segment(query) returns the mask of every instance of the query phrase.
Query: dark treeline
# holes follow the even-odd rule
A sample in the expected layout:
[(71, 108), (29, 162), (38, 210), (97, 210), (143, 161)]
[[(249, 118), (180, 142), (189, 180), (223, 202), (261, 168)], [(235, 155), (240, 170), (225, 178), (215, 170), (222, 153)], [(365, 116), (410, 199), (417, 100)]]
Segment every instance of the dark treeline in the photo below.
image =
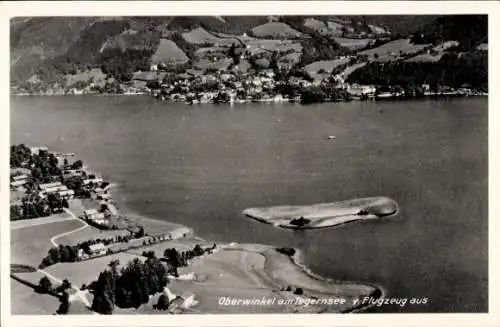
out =
[(460, 42), (459, 43), (458, 51), (469, 51), (475, 46), (482, 42), (487, 42), (488, 28), (488, 15), (447, 15), (438, 17), (433, 21), (422, 28), (415, 32), (412, 39), (414, 43), (427, 43), (438, 44), (444, 41), (452, 40)]
[(116, 49), (107, 49), (102, 52), (100, 59), (102, 72), (112, 77), (121, 82), (127, 82), (132, 80), (134, 71), (149, 71), (151, 64), (151, 57), (154, 53), (150, 50), (144, 50), (128, 49), (124, 51), (114, 48)]
[(353, 83), (380, 85), (399, 85), (403, 87), (425, 84), (429, 84), (432, 88), (436, 88), (438, 84), (458, 88), (465, 84), (467, 84), (475, 88), (487, 90), (488, 86), (488, 78), (487, 55), (478, 54), (474, 60), (469, 57), (460, 58), (455, 54), (450, 54), (445, 54), (439, 62), (431, 63), (400, 62), (380, 63), (377, 62), (371, 63), (353, 72), (349, 77), (347, 81)]

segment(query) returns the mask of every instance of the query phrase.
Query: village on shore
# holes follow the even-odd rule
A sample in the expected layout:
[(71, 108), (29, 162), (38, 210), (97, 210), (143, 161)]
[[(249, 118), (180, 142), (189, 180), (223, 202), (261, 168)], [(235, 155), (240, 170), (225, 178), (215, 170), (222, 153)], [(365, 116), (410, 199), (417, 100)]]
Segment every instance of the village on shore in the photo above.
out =
[(484, 90), (477, 89), (466, 83), (459, 88), (436, 84), (424, 84), (409, 88), (405, 88), (398, 85), (366, 85), (346, 82), (348, 74), (353, 71), (353, 66), (361, 67), (368, 62), (365, 57), (340, 57), (336, 60), (350, 60), (353, 64), (337, 74), (320, 71), (316, 74), (308, 74), (305, 70), (289, 69), (263, 69), (256, 71), (252, 70), (243, 73), (232, 70), (224, 70), (208, 69), (203, 72), (192, 69), (173, 69), (160, 65), (152, 65), (150, 71), (134, 73), (134, 80), (128, 83), (119, 83), (115, 80), (111, 80), (103, 87), (94, 83), (82, 84), (81, 88), (74, 87), (66, 88), (61, 85), (56, 85), (50, 89), (26, 92), (21, 89), (12, 89), (12, 95), (93, 95), (104, 94), (127, 95), (150, 95), (162, 101), (175, 102), (190, 104), (209, 103), (294, 102), (303, 104), (321, 102), (345, 102), (355, 100), (400, 100), (430, 97), (462, 97), (488, 95)]

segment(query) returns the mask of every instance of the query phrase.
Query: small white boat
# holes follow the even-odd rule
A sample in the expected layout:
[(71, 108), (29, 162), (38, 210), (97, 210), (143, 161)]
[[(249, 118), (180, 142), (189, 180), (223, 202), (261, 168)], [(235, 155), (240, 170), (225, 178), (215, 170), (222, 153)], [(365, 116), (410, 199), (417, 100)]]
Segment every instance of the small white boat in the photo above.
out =
[(329, 138), (327, 139), (331, 140), (336, 139), (336, 136), (331, 135), (327, 137)]

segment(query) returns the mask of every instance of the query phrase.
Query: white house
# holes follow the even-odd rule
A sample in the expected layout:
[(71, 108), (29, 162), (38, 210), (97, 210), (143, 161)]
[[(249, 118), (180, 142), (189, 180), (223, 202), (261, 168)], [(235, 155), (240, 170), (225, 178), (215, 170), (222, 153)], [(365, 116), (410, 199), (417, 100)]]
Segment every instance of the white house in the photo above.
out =
[(60, 195), (62, 199), (67, 199), (67, 200), (75, 198), (74, 197), (74, 191), (72, 190), (61, 190), (63, 191), (59, 191), (59, 195)]
[(98, 213), (97, 209), (89, 209), (84, 211), (84, 215), (88, 218), (92, 215), (96, 214)]
[(26, 184), (27, 182), (27, 180), (17, 180), (19, 181), (14, 181), (10, 183), (10, 186), (13, 188), (17, 188), (22, 186)]
[(44, 146), (40, 147), (31, 147), (30, 150), (32, 154), (40, 155), (41, 152), (48, 152), (48, 148)]
[(63, 184), (60, 182), (54, 182), (50, 183), (40, 184), (39, 187), (40, 190), (43, 191), (48, 188), (51, 188), (60, 186)]
[(21, 180), (25, 180), (28, 179), (28, 175), (24, 174), (22, 174), (20, 175), (12, 176), (12, 179), (15, 181)]
[(93, 255), (102, 255), (106, 254), (106, 248), (104, 244), (102, 243), (98, 243), (89, 246), (90, 251), (92, 254)]

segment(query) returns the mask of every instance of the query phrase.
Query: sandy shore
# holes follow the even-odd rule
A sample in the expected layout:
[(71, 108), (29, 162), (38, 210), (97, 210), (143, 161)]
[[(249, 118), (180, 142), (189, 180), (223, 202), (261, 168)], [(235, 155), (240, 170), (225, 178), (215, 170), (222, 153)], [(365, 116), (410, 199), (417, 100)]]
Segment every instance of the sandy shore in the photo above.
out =
[(332, 227), (350, 222), (362, 220), (379, 219), (383, 217), (392, 217), (398, 214), (399, 209), (397, 203), (392, 199), (385, 197), (372, 197), (368, 198), (362, 198), (330, 203), (296, 206), (278, 206), (246, 209), (242, 212), (250, 218), (279, 227), (297, 229), (308, 229)]
[[(229, 314), (252, 313), (332, 313), (350, 312), (362, 309), (359, 301), (368, 296), (376, 298), (383, 294), (383, 290), (376, 285), (324, 279), (312, 273), (300, 263), (300, 255), (298, 251), (293, 257), (282, 253), (272, 246), (257, 244), (232, 244), (219, 244), (214, 252), (191, 260), (188, 266), (179, 269), (180, 278), (176, 279), (172, 278), (168, 286), (169, 291), (183, 299), (197, 302), (193, 307), (183, 306), (182, 300), (171, 308), (171, 312), (180, 313), (222, 313)], [(165, 313), (153, 310), (153, 306), (157, 301), (159, 294), (152, 297), (149, 302), (138, 309), (135, 313), (148, 314), (158, 314)], [(157, 246), (145, 248), (150, 250), (161, 251)], [(132, 314), (132, 310), (120, 310), (120, 313)], [(178, 240), (176, 246), (182, 247), (182, 240)], [(294, 292), (298, 288), (302, 289), (302, 294)], [(187, 241), (192, 243), (192, 239)]]

